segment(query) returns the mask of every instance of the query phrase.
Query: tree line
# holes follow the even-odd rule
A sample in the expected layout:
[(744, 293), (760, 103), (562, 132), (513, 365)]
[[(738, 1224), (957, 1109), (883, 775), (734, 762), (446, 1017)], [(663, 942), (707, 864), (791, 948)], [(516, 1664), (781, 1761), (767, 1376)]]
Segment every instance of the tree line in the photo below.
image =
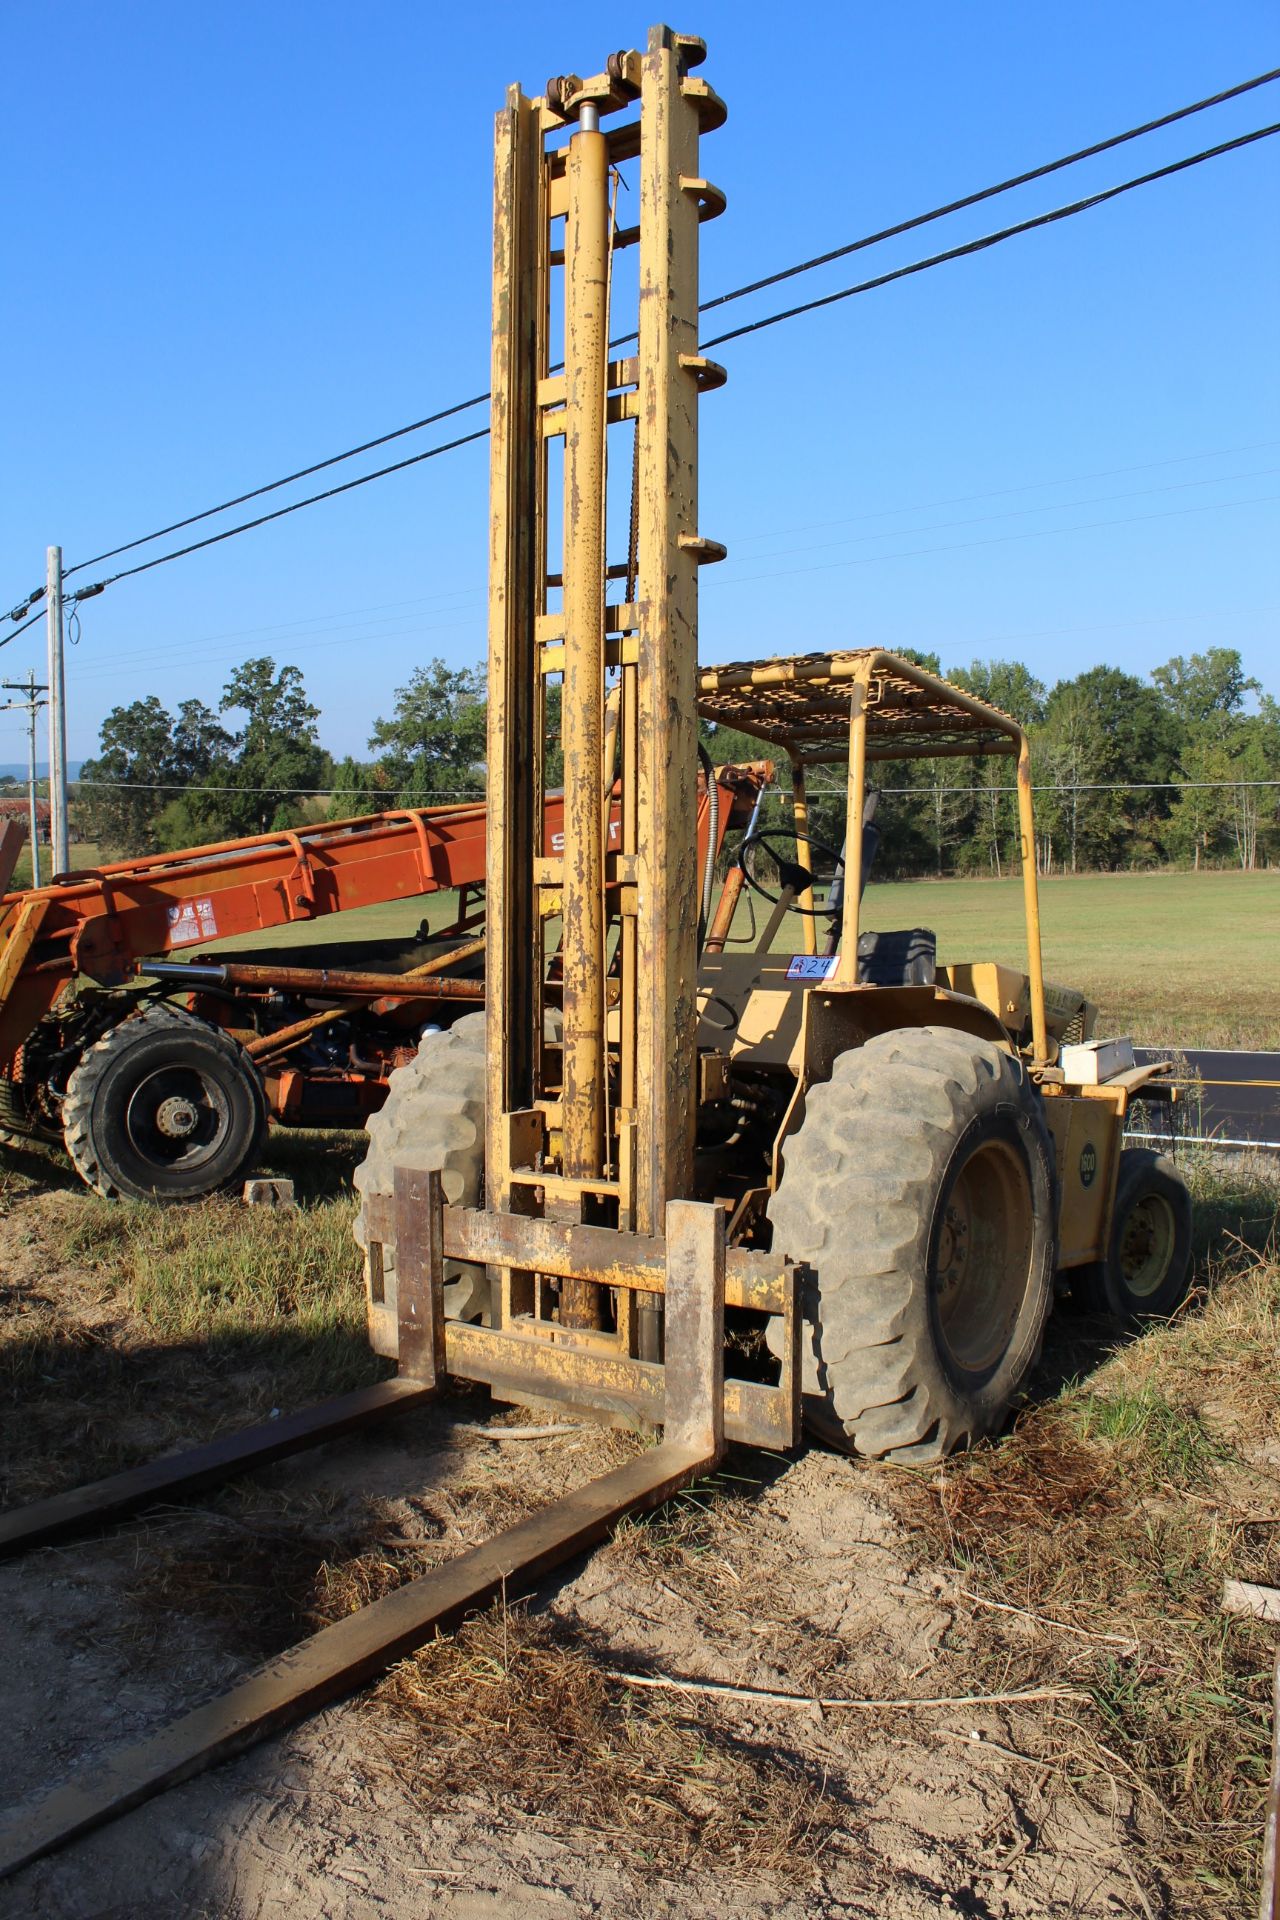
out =
[[(1030, 735), (1036, 794), (1038, 867), (1044, 873), (1176, 865), (1254, 869), (1280, 860), (1280, 784), (1280, 733), (1280, 705), (1245, 673), (1237, 649), (1214, 647), (1158, 666), (1147, 679), (1101, 665), (1047, 687), (1019, 663), (995, 660), (948, 668), (945, 677), (1010, 713)], [(486, 716), (484, 671), (431, 661), (396, 691), (391, 714), (373, 725), (369, 756), (335, 759), (319, 741), (318, 720), (299, 669), (260, 656), (231, 673), (216, 710), (194, 699), (169, 712), (153, 694), (111, 710), (101, 728), (99, 753), (82, 767), (76, 800), (79, 830), (110, 856), (129, 857), (401, 806), (429, 805), (483, 794)], [(1016, 813), (1007, 758), (894, 762), (883, 769), (878, 872), (885, 877), (951, 873), (1002, 874), (1018, 862)], [(838, 846), (843, 832), (843, 797), (838, 774), (823, 768), (811, 779), (815, 836)], [(704, 742), (715, 760), (770, 758), (769, 748), (731, 730), (703, 725)], [(552, 778), (558, 775), (559, 688), (550, 686), (546, 711)], [(920, 666), (942, 673), (938, 655), (908, 652)]]

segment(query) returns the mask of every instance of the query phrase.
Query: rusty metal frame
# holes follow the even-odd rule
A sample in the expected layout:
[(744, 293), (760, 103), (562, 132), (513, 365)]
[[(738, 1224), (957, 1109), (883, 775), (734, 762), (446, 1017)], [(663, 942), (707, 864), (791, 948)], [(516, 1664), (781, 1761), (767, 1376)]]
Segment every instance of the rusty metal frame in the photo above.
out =
[[(663, 1441), (612, 1472), (562, 1496), (541, 1511), (318, 1633), (253, 1673), (227, 1693), (89, 1768), (83, 1776), (33, 1804), (16, 1807), (0, 1824), (0, 1878), (69, 1841), (361, 1686), (496, 1596), (520, 1590), (606, 1536), (623, 1516), (657, 1505), (719, 1463), (724, 1447), (723, 1341), (725, 1224), (722, 1210), (695, 1202), (672, 1202), (666, 1217), (667, 1377), (672, 1389)], [(400, 1254), (405, 1263), (400, 1296), (402, 1354), (422, 1369), (422, 1379), (385, 1383), (416, 1399), (433, 1393), (442, 1363), (443, 1304), (441, 1195), (438, 1172), (399, 1168), (395, 1201)]]
[[(724, 105), (692, 70), (706, 54), (702, 41), (655, 27), (644, 52), (612, 55), (604, 74), (558, 80), (538, 102), (513, 89), (496, 123), (489, 665), (489, 1040), (485, 1206), (493, 1219), (536, 1217), (546, 1225), (541, 1266), (489, 1257), (494, 1327), (448, 1332), (462, 1370), (518, 1378), (521, 1352), (538, 1385), (573, 1331), (593, 1338), (571, 1363), (580, 1397), (589, 1398), (593, 1365), (604, 1393), (640, 1358), (645, 1306), (662, 1302), (664, 1261), (649, 1263), (655, 1284), (634, 1288), (603, 1278), (617, 1258), (584, 1258), (583, 1226), (639, 1234), (660, 1251), (667, 1205), (691, 1192), (697, 1091), (696, 1008), (698, 899), (696, 711), (698, 567), (724, 552), (697, 529), (698, 397), (725, 379), (697, 350), (698, 227), (725, 205), (699, 168), (700, 135), (723, 123)], [(522, 796), (545, 789), (547, 686), (560, 675), (566, 824), (563, 851), (544, 857), (521, 811)], [(611, 565), (606, 549), (610, 430), (635, 422), (634, 553)], [(635, 245), (639, 324), (635, 356), (609, 360), (609, 310), (620, 253)], [(561, 1044), (549, 1052), (543, 929), (561, 914)], [(631, 158), (639, 160), (639, 228), (619, 232), (610, 207), (610, 171)], [(563, 444), (562, 554), (549, 554), (549, 451)], [(623, 803), (616, 842), (604, 832), (615, 772)], [(563, 340), (551, 338), (556, 273), (563, 269)], [(633, 1405), (652, 1412), (652, 1386), (634, 1374)], [(606, 940), (616, 919), (615, 974), (606, 994)], [(625, 599), (608, 601), (609, 582), (625, 578)], [(551, 1257), (557, 1234), (575, 1259)]]
[(699, 675), (697, 707), (702, 716), (785, 748), (792, 762), (800, 864), (808, 866), (808, 823), (802, 774), (805, 766), (848, 762), (848, 795), (846, 871), (838, 969), (826, 988), (855, 987), (862, 884), (862, 828), (867, 763), (908, 758), (1003, 755), (1016, 758), (1019, 833), (1027, 943), (1033, 1063), (1044, 1067), (1050, 1060), (1045, 1003), (1029, 745), (1022, 726), (1001, 710), (885, 649), (860, 649), (703, 668)]
[[(723, 551), (696, 532), (696, 399), (724, 376), (696, 353), (698, 224), (725, 204), (697, 169), (699, 135), (725, 118), (712, 89), (690, 76), (703, 44), (658, 27), (645, 54), (617, 54), (595, 80), (561, 79), (539, 103), (512, 89), (496, 132), (488, 775), (488, 1172), (484, 1207), (445, 1210), (439, 1170), (400, 1156), (391, 1199), (369, 1205), (370, 1240), (395, 1243), (399, 1378), (380, 1387), (51, 1503), (56, 1512), (14, 1517), (10, 1545), (106, 1517), (332, 1435), (339, 1413), (348, 1423), (433, 1394), (446, 1369), (525, 1395), (560, 1397), (662, 1424), (659, 1446), (307, 1641), (233, 1689), (0, 1826), (1, 1875), (368, 1680), (497, 1593), (527, 1583), (605, 1535), (621, 1516), (657, 1504), (720, 1461), (727, 1435), (783, 1448), (799, 1440), (800, 1326), (793, 1269), (779, 1256), (727, 1251), (725, 1208), (692, 1200), (699, 824), (695, 737), (697, 567)], [(638, 598), (606, 606), (607, 563), (605, 438), (609, 423), (632, 419), (638, 431)], [(784, 1354), (778, 1386), (724, 1380), (725, 1299), (782, 1318)], [(634, 361), (606, 361), (612, 253), (639, 240), (640, 350)], [(564, 673), (565, 845), (544, 847), (547, 680)], [(444, 1259), (483, 1261), (496, 1281), (494, 1326), (445, 1322)], [(565, 436), (565, 557), (557, 577), (546, 555), (548, 440)], [(546, 1046), (545, 921), (562, 910), (563, 1045)], [(640, 231), (617, 233), (606, 207), (609, 167), (640, 158)], [(550, 276), (563, 262), (567, 278), (565, 375), (549, 375)], [(638, 1353), (636, 1299), (662, 1302), (666, 1345), (662, 1361)], [(618, 992), (605, 988), (604, 935), (610, 912), (620, 921)], [(314, 898), (309, 849), (295, 843), (293, 885)], [(616, 755), (622, 800), (618, 851), (608, 838)], [(640, 99), (640, 117), (602, 134), (598, 121)], [(536, 1312), (544, 1282), (559, 1289), (559, 1314)], [(564, 250), (551, 247), (551, 220), (566, 216)], [(549, 610), (548, 590), (560, 583), (564, 610)], [(614, 1302), (616, 1328), (602, 1328), (604, 1301)], [(557, 1052), (565, 1064), (559, 1085), (547, 1065)], [(567, 147), (550, 144), (577, 118)]]

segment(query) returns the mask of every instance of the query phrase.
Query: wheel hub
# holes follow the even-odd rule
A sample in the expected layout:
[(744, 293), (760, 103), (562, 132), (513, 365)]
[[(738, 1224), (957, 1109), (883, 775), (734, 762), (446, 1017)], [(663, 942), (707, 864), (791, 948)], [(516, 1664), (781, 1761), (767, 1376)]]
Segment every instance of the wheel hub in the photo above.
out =
[(199, 1112), (191, 1101), (180, 1096), (170, 1096), (161, 1101), (156, 1111), (155, 1122), (158, 1131), (167, 1138), (178, 1140), (186, 1139), (194, 1132), (199, 1122)]
[(977, 1145), (956, 1170), (938, 1227), (930, 1278), (940, 1340), (952, 1366), (963, 1376), (982, 1375), (995, 1367), (1008, 1343), (1026, 1287), (1033, 1232), (1031, 1198), (1019, 1156), (1005, 1140), (993, 1139)]
[(1136, 1204), (1122, 1228), (1119, 1251), (1119, 1265), (1129, 1292), (1137, 1298), (1146, 1298), (1156, 1293), (1163, 1282), (1172, 1260), (1176, 1235), (1174, 1216), (1167, 1202), (1159, 1195), (1149, 1194)]

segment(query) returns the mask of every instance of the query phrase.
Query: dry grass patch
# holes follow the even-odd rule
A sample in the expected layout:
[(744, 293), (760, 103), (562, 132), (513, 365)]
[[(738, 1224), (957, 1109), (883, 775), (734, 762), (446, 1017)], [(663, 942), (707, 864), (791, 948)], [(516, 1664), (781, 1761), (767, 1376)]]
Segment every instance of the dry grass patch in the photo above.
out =
[(1087, 1702), (1060, 1704), (1049, 1728), (1050, 1750), (1089, 1795), (1125, 1794), (1147, 1865), (1163, 1884), (1171, 1912), (1205, 1919), (1244, 1909), (1256, 1895), (1268, 1772), (1274, 1635), (1257, 1623), (1223, 1616), (1220, 1605), (1223, 1575), (1280, 1585), (1280, 1263), (1242, 1253), (1174, 1320), (1123, 1346), (1089, 1378), (1024, 1416), (1010, 1437), (925, 1477), (886, 1475), (890, 1496), (977, 1603), (965, 1629), (970, 1670), (1009, 1682), (1068, 1683), (1087, 1692)]
[(684, 1870), (806, 1882), (819, 1853), (848, 1815), (824, 1775), (794, 1753), (750, 1745), (701, 1717), (694, 1721), (672, 1697), (639, 1696), (619, 1683), (583, 1643), (581, 1627), (563, 1628), (547, 1617), (500, 1605), (397, 1667), (374, 1695), (373, 1710), (391, 1708), (396, 1716), (387, 1744), (399, 1777), (434, 1812), (442, 1795), (483, 1795), (498, 1810), (515, 1806), (551, 1833), (595, 1835), (618, 1858), (634, 1866), (668, 1872)]
[(77, 1187), (0, 1195), (0, 1228), (9, 1262), (6, 1310), (0, 1321), (0, 1471), (6, 1502), (25, 1500), (251, 1421), (377, 1380), (386, 1369), (366, 1344), (360, 1259), (351, 1237), (349, 1198), (321, 1199), (293, 1210), (248, 1209), (227, 1197), (175, 1209), (107, 1203)]

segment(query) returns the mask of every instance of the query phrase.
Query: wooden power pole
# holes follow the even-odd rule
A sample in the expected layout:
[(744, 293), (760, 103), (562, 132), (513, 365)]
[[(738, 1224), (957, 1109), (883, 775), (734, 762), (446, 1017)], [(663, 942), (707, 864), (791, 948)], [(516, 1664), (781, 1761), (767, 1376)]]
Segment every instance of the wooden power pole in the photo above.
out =
[(47, 604), (51, 832), (51, 860), (54, 874), (67, 872), (69, 865), (63, 615), (62, 554), (59, 545), (47, 548)]
[(28, 724), (28, 780), (29, 826), (33, 888), (41, 887), (37, 788), (36, 729), (38, 708), (46, 703), (37, 696), (47, 692), (48, 688), (35, 682), (34, 669), (30, 669), (26, 682), (2, 682), (3, 689), (26, 698), (11, 700), (0, 712), (21, 708), (26, 711)]

